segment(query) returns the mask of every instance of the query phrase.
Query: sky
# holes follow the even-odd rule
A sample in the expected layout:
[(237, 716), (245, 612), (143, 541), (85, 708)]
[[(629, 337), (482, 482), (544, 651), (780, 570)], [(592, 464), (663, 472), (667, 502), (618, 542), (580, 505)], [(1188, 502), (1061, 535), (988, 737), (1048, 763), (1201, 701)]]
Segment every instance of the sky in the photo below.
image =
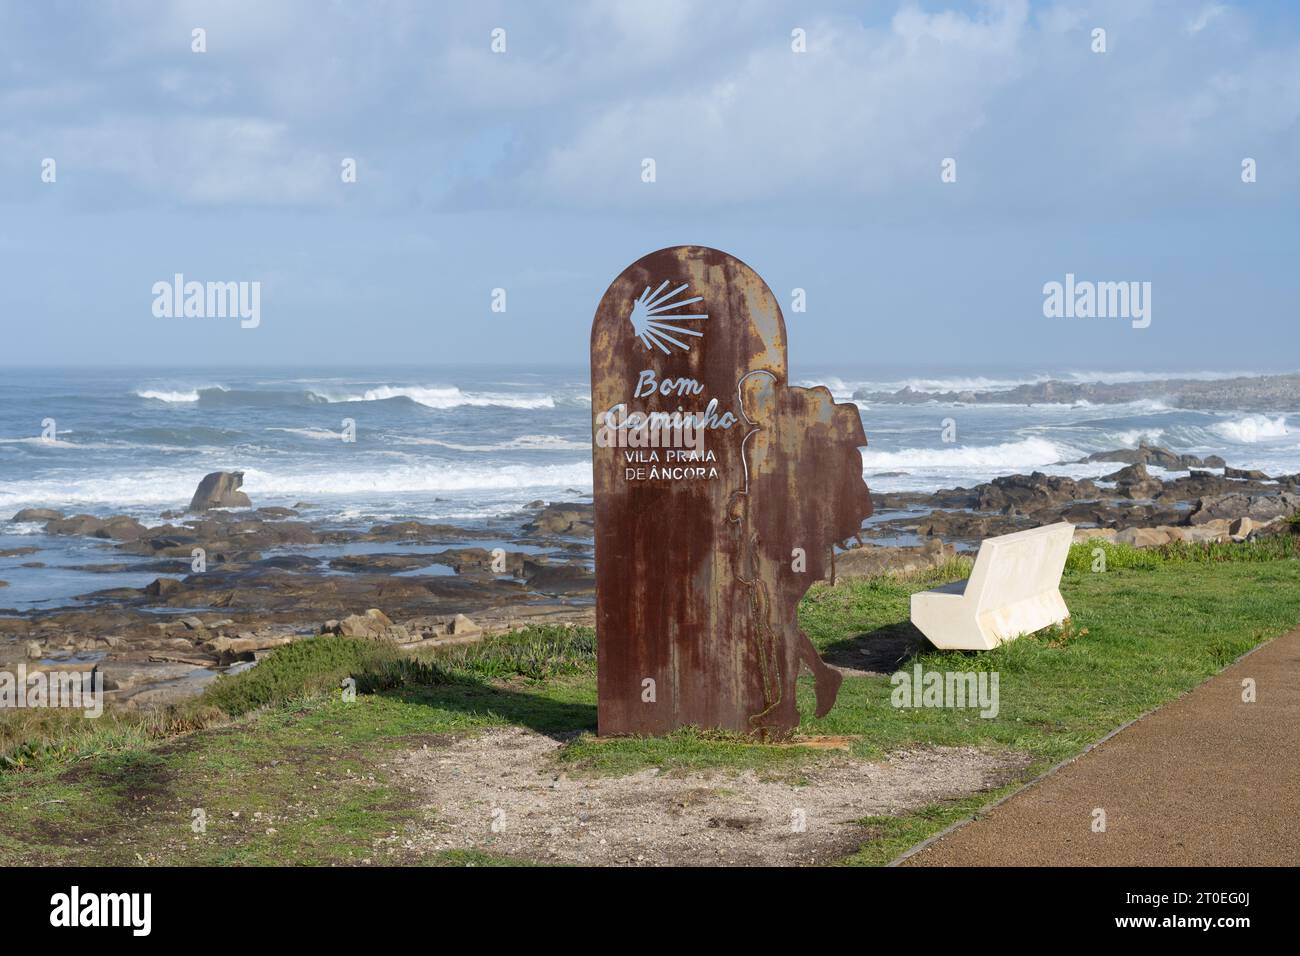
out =
[[(220, 2), (2, 2), (0, 33), (0, 365), (357, 365), (586, 363), (590, 321), (605, 287), (628, 263), (664, 245), (703, 244), (726, 250), (756, 268), (785, 307), (792, 364), (881, 365), (913, 369), (1292, 369), (1300, 366), (1296, 284), (1300, 185), (1300, 5), (1283, 2), (805, 2), (693, 0), (432, 3), (227, 0)], [(152, 287), (179, 272), (188, 280), (260, 282), (260, 323), (253, 329), (226, 318), (157, 318)], [(1079, 280), (1151, 283), (1151, 321), (1044, 316), (1044, 286), (1070, 273)], [(794, 288), (805, 290), (806, 312), (790, 309)], [(493, 289), (505, 289), (506, 311), (493, 312)], [(1244, 159), (1254, 159), (1255, 182), (1242, 182)], [(341, 176), (345, 161), (356, 161), (356, 182)]]

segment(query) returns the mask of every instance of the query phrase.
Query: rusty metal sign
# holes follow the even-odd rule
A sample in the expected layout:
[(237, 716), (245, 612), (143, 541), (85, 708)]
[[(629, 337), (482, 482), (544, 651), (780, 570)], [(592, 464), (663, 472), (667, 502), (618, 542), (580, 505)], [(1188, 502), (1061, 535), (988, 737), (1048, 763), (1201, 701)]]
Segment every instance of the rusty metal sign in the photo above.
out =
[(834, 703), (842, 675), (824, 663), (798, 624), (795, 609), (810, 585), (824, 576), (834, 545), (853, 536), (872, 509), (859, 449), (867, 444), (856, 405), (835, 403), (828, 389), (788, 385), (784, 318), (767, 284), (743, 262), (716, 249), (681, 245), (651, 253), (631, 265), (608, 287), (594, 318), (591, 343), (600, 734), (656, 735), (689, 725), (776, 737), (788, 735), (799, 722), (795, 690), (801, 667), (814, 674), (816, 714), (825, 715)]

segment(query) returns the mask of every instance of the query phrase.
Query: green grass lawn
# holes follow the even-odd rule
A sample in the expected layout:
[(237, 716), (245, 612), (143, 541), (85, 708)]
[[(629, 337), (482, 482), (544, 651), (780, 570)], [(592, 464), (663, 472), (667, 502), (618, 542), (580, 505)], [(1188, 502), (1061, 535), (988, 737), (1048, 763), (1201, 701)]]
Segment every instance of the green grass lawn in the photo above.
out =
[[(280, 649), (252, 671), (218, 681), (203, 700), (165, 715), (69, 724), (66, 715), (0, 717), (0, 863), (323, 864), (399, 861), (404, 826), (425, 812), (388, 772), (398, 752), (497, 725), (576, 734), (560, 755), (572, 774), (620, 774), (644, 768), (751, 768), (775, 774), (797, 773), (802, 763), (826, 758), (822, 751), (765, 745), (722, 733), (683, 731), (663, 739), (596, 740), (594, 640), (589, 630), (533, 629), (507, 639), (451, 648), (414, 663), (377, 644), (319, 637)], [(895, 709), (887, 675), (847, 676), (835, 709), (824, 720), (811, 719), (811, 686), (801, 687), (802, 734), (853, 736), (856, 755), (873, 759), (898, 749), (941, 745), (1014, 751), (1028, 758), (1023, 777), (1005, 788), (898, 816), (863, 820), (863, 848), (846, 863), (880, 864), (1143, 713), (1196, 685), (1246, 651), (1300, 623), (1300, 562), (1265, 546), (1147, 551), (1106, 547), (1108, 571), (1091, 572), (1093, 546), (1075, 547), (1062, 587), (1073, 616), (1071, 624), (982, 654), (922, 651), (897, 663), (941, 671), (990, 670), (999, 673), (1000, 712), (990, 720), (973, 710)], [(961, 572), (955, 567), (914, 579), (851, 580), (812, 589), (800, 611), (804, 628), (829, 660), (849, 665), (916, 642), (908, 618), (908, 596)], [(452, 865), (500, 863), (488, 855), (456, 853), (431, 861)], [(345, 676), (356, 676), (358, 695), (349, 702), (336, 687)], [(196, 808), (206, 814), (206, 833), (192, 828)]]

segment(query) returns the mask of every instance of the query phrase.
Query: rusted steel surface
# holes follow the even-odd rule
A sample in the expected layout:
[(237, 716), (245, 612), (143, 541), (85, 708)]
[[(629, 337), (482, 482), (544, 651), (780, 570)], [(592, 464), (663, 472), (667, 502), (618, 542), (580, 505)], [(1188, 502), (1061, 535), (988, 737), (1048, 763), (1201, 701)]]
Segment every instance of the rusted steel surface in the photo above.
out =
[[(811, 584), (825, 575), (834, 543), (852, 537), (872, 510), (858, 449), (866, 443), (856, 405), (835, 403), (828, 389), (788, 386), (783, 313), (765, 282), (744, 263), (715, 249), (683, 245), (651, 253), (627, 268), (608, 288), (594, 318), (591, 343), (599, 681), (598, 729), (601, 734), (663, 734), (686, 724), (780, 737), (798, 725), (794, 688), (801, 666), (815, 674), (818, 714), (833, 706), (841, 676), (824, 664), (796, 622), (796, 605)], [(676, 413), (689, 427), (660, 430), (661, 443), (690, 447), (633, 447), (654, 437), (637, 414)]]

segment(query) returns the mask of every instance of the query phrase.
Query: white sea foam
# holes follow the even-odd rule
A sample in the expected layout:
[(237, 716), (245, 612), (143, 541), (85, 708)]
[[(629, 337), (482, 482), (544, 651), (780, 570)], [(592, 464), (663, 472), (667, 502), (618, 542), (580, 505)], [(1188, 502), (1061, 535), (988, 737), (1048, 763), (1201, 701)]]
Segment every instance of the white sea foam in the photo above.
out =
[[(243, 489), (256, 502), (274, 498), (318, 498), (328, 496), (350, 496), (361, 499), (377, 495), (426, 492), (491, 491), (503, 492), (536, 487), (591, 487), (591, 464), (586, 461), (544, 465), (467, 466), (454, 463), (429, 461), (379, 469), (277, 470), (259, 467), (244, 467)], [(197, 481), (193, 467), (181, 470), (159, 469), (98, 477), (44, 478), (24, 482), (21, 487), (0, 486), (0, 511), (45, 505), (67, 508), (99, 506), (181, 506), (192, 497)]]
[(907, 448), (896, 451), (874, 451), (869, 448), (863, 451), (864, 468), (869, 471), (919, 469), (944, 469), (956, 474), (965, 469), (996, 469), (999, 474), (1010, 473), (1011, 469), (1041, 466), (1080, 457), (1080, 451), (1042, 438), (1035, 437), (996, 445), (980, 446), (953, 445), (929, 448)]
[(590, 450), (591, 441), (575, 441), (552, 435), (524, 435), (503, 443), (470, 444), (452, 442), (440, 439), (420, 437), (399, 437), (392, 439), (396, 444), (434, 446), (469, 452), (486, 452), (516, 450), (543, 450), (547, 451), (570, 450)]
[(1272, 418), (1262, 415), (1249, 415), (1244, 418), (1217, 423), (1209, 428), (1213, 433), (1229, 441), (1240, 444), (1250, 444), (1271, 439), (1286, 437), (1290, 432), (1284, 415)]
[(201, 392), (210, 390), (223, 391), (229, 391), (225, 386), (218, 384), (200, 386), (192, 389), (138, 389), (133, 393), (138, 397), (168, 403), (193, 403), (201, 400)]
[(183, 391), (146, 389), (148, 390), (138, 390), (134, 393), (140, 398), (172, 403), (186, 403), (199, 401), (199, 393), (197, 389)]
[[(136, 446), (128, 442), (75, 442), (60, 438), (47, 438), (40, 436), (21, 436), (9, 438), (0, 438), (0, 445), (18, 445), (60, 449), (85, 450), (104, 450), (120, 448), (143, 447), (153, 446)], [(71, 429), (61, 431), (61, 434), (72, 434)]]
[(255, 469), (245, 469), (244, 490), (252, 496), (259, 494), (274, 496), (339, 495), (368, 495), (401, 492), (449, 492), (469, 490), (508, 490), (542, 486), (571, 485), (575, 487), (591, 486), (591, 467), (589, 461), (564, 464), (543, 465), (467, 466), (444, 462), (425, 462), (370, 471), (337, 470), (327, 474), (277, 473)]
[(1018, 376), (964, 376), (912, 377), (900, 379), (848, 381), (831, 377), (822, 383), (810, 382), (805, 384), (827, 384), (834, 394), (838, 388), (850, 391), (860, 388), (869, 391), (893, 392), (906, 388), (921, 392), (957, 392), (962, 391), (993, 392), (1010, 390), (1021, 386), (1041, 384), (1048, 381), (1076, 383), (1124, 384), (1159, 381), (1216, 381), (1237, 378), (1288, 373), (1247, 371), (1190, 371), (1186, 372), (1134, 371), (1111, 372), (1082, 370), (1027, 374)]
[(804, 379), (793, 383), (801, 387), (810, 388), (821, 386), (828, 389), (836, 401), (841, 402), (851, 401), (854, 391), (859, 387), (868, 387), (866, 383), (850, 382), (835, 376), (825, 376), (815, 379)]
[(40, 436), (22, 436), (10, 438), (0, 438), (0, 444), (9, 445), (25, 445), (44, 446), (56, 448), (74, 448), (83, 447), (74, 443), (55, 438), (47, 438)]
[(1135, 448), (1142, 444), (1151, 445), (1160, 445), (1165, 432), (1164, 428), (1150, 427), (1104, 433), (1101, 437), (1099, 451), (1104, 450), (1108, 451), (1114, 448)]
[(44, 534), (45, 521), (37, 521), (35, 522), (12, 522), (7, 524), (4, 529), (5, 535), (29, 535)]
[(465, 406), (487, 407), (492, 406), (521, 409), (555, 408), (555, 400), (550, 394), (522, 394), (479, 392), (466, 392), (455, 386), (395, 386), (385, 385), (365, 390), (360, 393), (316, 393), (330, 403), (381, 401), (396, 398), (406, 398), (425, 406), (436, 409), (447, 409)]
[(341, 440), (341, 433), (327, 429), (306, 427), (302, 428), (267, 426), (264, 430), (294, 434), (304, 437), (319, 440)]
[(1026, 379), (1000, 379), (981, 377), (917, 378), (910, 378), (887, 384), (884, 388), (895, 391), (906, 387), (921, 392), (999, 391), (1011, 389), (1023, 384), (1031, 384), (1047, 381), (1051, 376), (1039, 376)]
[[(245, 472), (245, 487), (257, 504), (291, 504), (301, 499), (321, 501), (325, 510), (356, 509), (363, 514), (444, 508), (467, 514), (484, 507), (493, 513), (575, 487), (590, 489), (587, 387), (573, 375), (460, 379), (448, 371), (404, 373), (372, 370), (358, 377), (253, 380), (238, 372), (199, 371), (193, 377), (129, 376), (90, 396), (100, 406), (66, 416), (83, 434), (60, 427), (55, 443), (31, 434), (20, 416), (2, 430), (14, 438), (0, 438), (0, 509), (34, 506), (147, 515), (185, 504), (202, 474), (237, 467)], [(1300, 456), (1295, 410), (1282, 405), (1229, 413), (1176, 409), (1152, 398), (1119, 404), (1026, 405), (1003, 400), (958, 412), (943, 406), (862, 406), (869, 446), (864, 452), (864, 471), (873, 490), (934, 489), (1036, 470), (1081, 477), (1102, 474), (1098, 465), (1060, 465), (1094, 451), (1151, 443), (1180, 452), (1223, 455), (1232, 465), (1288, 475), (1300, 469)], [(1247, 373), (1079, 372), (931, 375), (886, 382), (839, 368), (840, 377), (815, 373), (799, 385), (826, 385), (840, 402), (857, 389), (892, 390), (908, 385), (934, 391), (995, 390), (1045, 380), (1121, 382), (1181, 378), (1219, 379)], [(361, 445), (339, 448), (338, 420), (349, 414), (364, 426)], [(427, 408), (460, 410), (455, 431), (430, 428)], [(936, 429), (949, 414), (960, 421), (962, 444), (940, 444)], [(127, 399), (137, 408), (125, 421), (101, 398)], [(325, 403), (387, 401), (390, 405), (328, 409)], [(389, 376), (416, 375), (423, 383), (404, 383)], [(876, 472), (907, 472), (906, 476), (878, 479)], [(249, 409), (238, 415), (221, 415), (227, 409)], [(340, 468), (338, 453), (350, 456)]]

